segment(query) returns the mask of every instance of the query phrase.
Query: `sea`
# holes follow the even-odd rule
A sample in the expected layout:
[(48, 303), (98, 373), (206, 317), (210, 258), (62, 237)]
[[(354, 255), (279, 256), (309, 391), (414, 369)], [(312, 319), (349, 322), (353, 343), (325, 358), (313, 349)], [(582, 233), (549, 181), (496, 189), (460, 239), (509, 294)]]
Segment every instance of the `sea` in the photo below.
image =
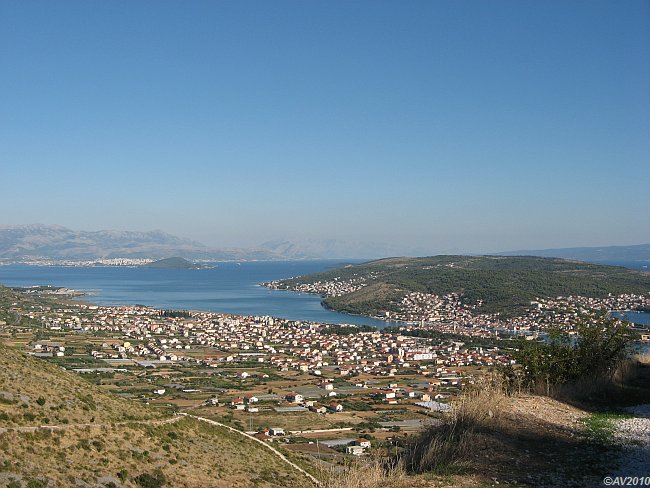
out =
[[(362, 261), (320, 260), (302, 260), (304, 261), (243, 262), (214, 263), (210, 269), (159, 269), (139, 267), (96, 267), (28, 266), (22, 265), (0, 266), (0, 284), (11, 286), (53, 285), (88, 293), (82, 300), (101, 305), (144, 305), (164, 309), (208, 311), (244, 315), (270, 316), (294, 320), (339, 324), (370, 325), (381, 329), (394, 323), (362, 316), (340, 313), (324, 308), (318, 295), (279, 290), (273, 290), (260, 286), (260, 283), (323, 271)], [(622, 312), (615, 316), (642, 326), (650, 327), (650, 313), (632, 312)]]
[(139, 267), (102, 267), (28, 266), (22, 265), (0, 266), (0, 284), (12, 286), (52, 285), (89, 293), (79, 299), (100, 305), (143, 305), (166, 309), (207, 311), (243, 315), (270, 316), (294, 320), (339, 324), (368, 325), (381, 329), (392, 323), (386, 321), (328, 310), (321, 305), (322, 298), (318, 295), (279, 290), (273, 290), (260, 286), (260, 283), (318, 272), (362, 261), (318, 260), (271, 262), (212, 263), (208, 269), (159, 269)]

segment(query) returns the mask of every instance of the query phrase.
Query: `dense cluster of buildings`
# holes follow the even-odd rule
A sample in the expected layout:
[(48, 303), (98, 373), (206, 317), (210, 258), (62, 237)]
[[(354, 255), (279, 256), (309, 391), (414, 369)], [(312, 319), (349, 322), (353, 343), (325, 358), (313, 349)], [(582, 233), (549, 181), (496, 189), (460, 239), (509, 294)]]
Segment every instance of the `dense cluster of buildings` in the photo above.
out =
[[(408, 293), (400, 300), (392, 304), (391, 309), (378, 311), (376, 318), (404, 322), (403, 330), (411, 330), (415, 328), (436, 330), (442, 332), (489, 338), (501, 335), (523, 334), (533, 337), (551, 327), (559, 327), (565, 331), (572, 332), (585, 315), (597, 311), (607, 312), (621, 310), (650, 309), (650, 294), (631, 294), (613, 295), (603, 298), (592, 298), (580, 296), (561, 297), (534, 300), (516, 316), (504, 318), (499, 313), (487, 313), (482, 310), (483, 301), (479, 300), (471, 305), (463, 301), (461, 293), (452, 293), (441, 296), (435, 294), (419, 292)], [(266, 286), (320, 294), (325, 297), (338, 296), (355, 291), (368, 284), (362, 276), (346, 280), (338, 278), (330, 281), (319, 281), (307, 284), (288, 285), (281, 281), (266, 284)]]
[(300, 283), (293, 285), (289, 285), (284, 282), (287, 280), (276, 280), (261, 284), (271, 289), (279, 289), (290, 290), (303, 293), (309, 293), (318, 294), (325, 297), (333, 297), (340, 296), (357, 291), (367, 285), (367, 278), (363, 277), (355, 277), (347, 280), (338, 278), (328, 281), (317, 281), (310, 283)]
[[(443, 342), (378, 331), (338, 335), (325, 324), (286, 320), (269, 317), (237, 316), (206, 312), (195, 312), (189, 317), (164, 317), (156, 310), (145, 307), (106, 307), (79, 305), (30, 313), (31, 318), (39, 318), (45, 327), (54, 330), (70, 329), (106, 335), (118, 336), (124, 339), (111, 342), (109, 350), (97, 350), (92, 353), (99, 358), (138, 358), (161, 361), (187, 360), (201, 362), (209, 365), (233, 361), (264, 363), (281, 371), (296, 370), (320, 375), (324, 371), (342, 376), (358, 373), (366, 373), (381, 376), (390, 376), (402, 370), (415, 367), (422, 361), (445, 366), (490, 365), (509, 361), (502, 353), (493, 349), (469, 348), (462, 342)], [(200, 357), (189, 352), (202, 350)]]
[[(254, 361), (282, 370), (295, 370), (319, 374), (323, 370), (335, 370), (337, 375), (360, 373), (388, 376), (424, 361), (446, 366), (491, 365), (508, 362), (508, 358), (495, 348), (466, 347), (463, 342), (443, 341), (379, 331), (341, 334), (324, 324), (280, 319), (270, 317), (238, 316), (207, 312), (194, 312), (188, 317), (168, 317), (151, 308), (134, 306), (112, 307), (77, 304), (28, 312), (27, 316), (38, 319), (47, 328), (53, 330), (70, 329), (122, 337), (121, 343), (111, 343), (111, 350), (93, 351), (97, 357), (122, 358), (133, 357), (163, 361), (187, 360), (200, 361), (210, 364), (225, 361)], [(440, 297), (432, 294), (410, 293), (400, 301), (403, 311), (389, 318), (410, 321), (401, 330), (407, 333), (409, 329), (427, 329), (473, 336), (492, 337), (516, 333), (534, 336), (552, 325), (572, 331), (585, 313), (595, 310), (626, 310), (650, 306), (650, 295), (628, 294), (597, 299), (575, 296), (536, 300), (518, 317), (503, 319), (493, 314), (479, 313), (481, 303), (469, 306), (463, 303), (459, 294), (450, 294)], [(201, 358), (189, 352), (202, 350)]]

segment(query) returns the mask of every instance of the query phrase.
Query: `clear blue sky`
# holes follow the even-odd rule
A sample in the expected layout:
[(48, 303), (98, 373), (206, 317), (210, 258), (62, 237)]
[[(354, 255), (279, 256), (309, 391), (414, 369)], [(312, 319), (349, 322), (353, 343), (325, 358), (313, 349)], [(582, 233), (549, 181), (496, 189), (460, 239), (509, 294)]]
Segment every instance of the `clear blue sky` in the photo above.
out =
[(309, 1), (4, 1), (0, 2), (0, 224), (54, 223), (80, 230), (117, 229), (141, 230), (160, 229), (217, 246), (251, 246), (269, 239), (334, 238), (385, 242), (430, 250), (493, 251), (532, 248), (650, 242), (650, 1)]

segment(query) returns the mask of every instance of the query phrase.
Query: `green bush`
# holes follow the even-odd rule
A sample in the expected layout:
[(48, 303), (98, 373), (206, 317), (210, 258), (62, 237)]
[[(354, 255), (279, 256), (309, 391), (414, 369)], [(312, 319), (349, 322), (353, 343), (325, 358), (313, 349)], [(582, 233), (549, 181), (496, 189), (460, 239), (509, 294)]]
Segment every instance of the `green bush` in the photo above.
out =
[(134, 478), (135, 483), (143, 488), (157, 488), (162, 487), (165, 483), (166, 479), (164, 474), (161, 470), (157, 470), (152, 473), (143, 473)]
[(126, 469), (122, 469), (117, 473), (117, 477), (119, 478), (121, 482), (125, 482), (128, 476), (128, 472)]
[(28, 488), (44, 488), (48, 485), (45, 481), (38, 479), (31, 479), (33, 480), (28, 480), (27, 487)]
[(521, 340), (519, 347), (513, 354), (514, 358), (519, 366), (505, 368), (503, 372), (508, 384), (512, 387), (518, 384), (525, 387), (531, 387), (542, 384), (546, 385), (547, 391), (552, 386), (563, 385), (590, 378), (611, 377), (620, 362), (630, 354), (632, 343), (632, 334), (629, 327), (626, 323), (603, 316), (589, 315), (579, 322), (573, 335), (559, 329), (552, 329), (544, 340), (534, 341)]

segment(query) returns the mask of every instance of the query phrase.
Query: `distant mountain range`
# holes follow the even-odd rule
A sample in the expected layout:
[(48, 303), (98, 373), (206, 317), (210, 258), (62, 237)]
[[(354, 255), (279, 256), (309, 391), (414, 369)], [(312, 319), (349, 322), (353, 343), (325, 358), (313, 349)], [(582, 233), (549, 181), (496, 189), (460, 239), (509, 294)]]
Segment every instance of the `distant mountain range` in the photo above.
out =
[(72, 230), (61, 226), (36, 224), (0, 227), (0, 261), (18, 261), (42, 258), (54, 260), (83, 260), (121, 258), (137, 258), (160, 259), (172, 256), (178, 256), (187, 259), (218, 260), (264, 260), (287, 259), (268, 250), (234, 249), (221, 249), (211, 248), (199, 242), (181, 238), (161, 231), (138, 232), (128, 231), (105, 230), (92, 232)]
[(617, 246), (595, 247), (586, 247), (564, 248), (537, 250), (523, 250), (497, 253), (497, 255), (508, 256), (529, 256), (554, 257), (572, 260), (599, 263), (631, 263), (646, 264), (650, 265), (650, 244), (642, 244), (638, 245)]
[[(383, 243), (329, 239), (321, 240), (311, 239), (292, 241), (285, 240), (269, 241), (261, 244), (261, 248), (290, 259), (314, 258), (373, 259), (388, 257), (409, 256), (413, 257), (420, 256), (460, 254), (469, 255), (456, 249), (433, 253), (425, 248), (413, 248)], [(494, 253), (489, 254), (504, 256), (528, 256), (553, 257), (579, 261), (599, 263), (625, 263), (650, 264), (650, 244), (640, 244), (640, 245), (563, 248), (536, 250), (522, 250)]]
[(295, 259), (313, 258), (332, 259), (373, 259), (391, 256), (415, 256), (428, 254), (426, 250), (398, 245), (368, 241), (356, 241), (333, 239), (303, 239), (295, 241), (281, 240), (275, 240), (262, 243), (260, 247), (273, 253)]
[[(424, 256), (433, 254), (425, 249), (376, 242), (329, 239), (276, 240), (264, 242), (257, 249), (209, 247), (199, 242), (175, 236), (159, 230), (144, 232), (110, 230), (94, 231), (75, 231), (62, 226), (37, 224), (33, 225), (0, 226), (0, 263), (43, 260), (86, 260), (120, 258), (157, 260), (176, 256), (190, 260), (223, 261), (254, 260), (339, 259), (372, 259), (390, 256)], [(567, 259), (599, 263), (625, 263), (650, 264), (650, 244), (626, 246), (587, 247), (501, 252), (494, 255), (557, 257)], [(457, 250), (436, 254), (460, 254)]]
[[(110, 230), (92, 231), (76, 231), (62, 226), (35, 224), (31, 225), (0, 226), (0, 261), (9, 262), (32, 261), (36, 259), (57, 260), (85, 260), (118, 258), (141, 259), (160, 259), (176, 256), (191, 260), (235, 261), (240, 260), (273, 260), (346, 258), (351, 259), (368, 259), (405, 254), (404, 248), (393, 245), (373, 242), (357, 242), (333, 239), (319, 240), (315, 239), (294, 241), (280, 240), (264, 242), (257, 249), (235, 248), (213, 248), (196, 241), (175, 236), (159, 230), (144, 232)], [(417, 250), (410, 250), (409, 255), (419, 254)]]

